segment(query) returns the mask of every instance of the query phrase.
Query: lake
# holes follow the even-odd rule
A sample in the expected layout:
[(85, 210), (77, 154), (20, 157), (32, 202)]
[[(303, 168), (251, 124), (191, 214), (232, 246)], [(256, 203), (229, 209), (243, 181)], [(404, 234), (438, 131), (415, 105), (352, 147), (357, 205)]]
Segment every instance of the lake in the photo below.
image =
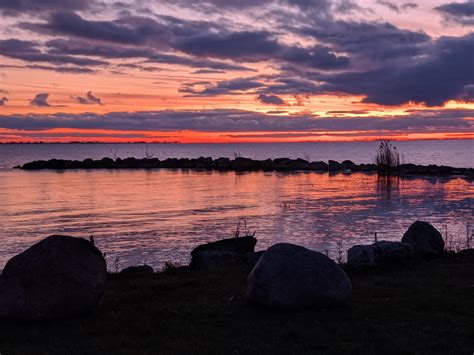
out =
[[(152, 170), (37, 171), (33, 172), (10, 169), (15, 165), (37, 159), (63, 158), (70, 159), (99, 158), (104, 156), (141, 157), (147, 153), (160, 158), (209, 156), (214, 157), (239, 155), (259, 159), (281, 157), (308, 157), (312, 160), (350, 159), (357, 163), (371, 162), (377, 142), (356, 143), (241, 144), (171, 145), (158, 144), (42, 145), (0, 145), (0, 234), (3, 245), (0, 252), (0, 269), (8, 259), (40, 239), (51, 234), (64, 234), (87, 237), (94, 234), (97, 245), (106, 253), (109, 269), (145, 262), (159, 269), (167, 262), (183, 264), (189, 262), (189, 252), (199, 244), (232, 236), (239, 222), (242, 230), (245, 222), (250, 232), (256, 231), (257, 249), (264, 249), (277, 242), (289, 242), (327, 253), (333, 258), (353, 245), (373, 242), (375, 232), (380, 240), (400, 240), (404, 232), (412, 222), (418, 219), (432, 223), (455, 244), (463, 245), (469, 224), (474, 227), (474, 183), (460, 178), (380, 178), (375, 174), (251, 172), (247, 173), (204, 171)], [(466, 167), (473, 167), (473, 141), (395, 142), (409, 163), (432, 163)]]

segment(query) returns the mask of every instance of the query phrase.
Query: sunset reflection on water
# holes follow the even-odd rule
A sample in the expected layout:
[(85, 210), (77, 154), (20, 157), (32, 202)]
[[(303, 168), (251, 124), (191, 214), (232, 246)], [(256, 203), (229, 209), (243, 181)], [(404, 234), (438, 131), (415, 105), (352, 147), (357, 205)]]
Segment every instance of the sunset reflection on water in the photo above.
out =
[(245, 219), (249, 228), (256, 231), (257, 249), (264, 249), (276, 242), (293, 242), (335, 256), (338, 241), (346, 249), (355, 244), (373, 242), (373, 234), (377, 231), (378, 239), (399, 240), (410, 223), (418, 219), (429, 221), (441, 230), (447, 225), (448, 232), (462, 242), (465, 238), (466, 224), (473, 221), (474, 183), (458, 178), (380, 178), (376, 174), (278, 173), (233, 173), (158, 170), (150, 171), (107, 171), (27, 172), (3, 169), (0, 173), (0, 233), (3, 243), (0, 256), (0, 269), (10, 257), (49, 234), (65, 234), (87, 237), (94, 234), (97, 245), (107, 253), (109, 268), (113, 268), (113, 262), (118, 256), (121, 266), (146, 262), (157, 268), (166, 262), (187, 263), (191, 249), (199, 244), (231, 236), (239, 220)]

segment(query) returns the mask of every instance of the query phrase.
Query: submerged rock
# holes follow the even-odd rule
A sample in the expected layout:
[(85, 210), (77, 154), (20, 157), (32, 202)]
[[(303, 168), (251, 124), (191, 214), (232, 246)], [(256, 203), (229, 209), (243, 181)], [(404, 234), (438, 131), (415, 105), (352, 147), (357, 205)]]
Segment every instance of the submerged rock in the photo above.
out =
[(430, 224), (426, 222), (420, 221), (416, 221), (410, 226), (403, 236), (402, 241), (403, 242), (410, 244), (413, 246), (415, 253), (422, 254), (434, 254), (443, 253), (445, 245), (441, 233), (434, 227)]
[(254, 249), (257, 242), (256, 238), (252, 236), (246, 236), (220, 240), (198, 246), (191, 253), (191, 257), (192, 257), (190, 266), (197, 269), (213, 269), (247, 263), (247, 255), (254, 252)]
[(29, 320), (37, 320), (66, 318), (90, 312), (96, 309), (100, 304), (105, 290), (106, 274), (106, 263), (100, 251), (90, 242), (84, 239), (65, 236), (54, 235), (44, 239), (8, 261), (2, 273), (0, 280), (0, 317)]
[(380, 241), (370, 245), (358, 245), (354, 246), (348, 250), (348, 258), (347, 263), (352, 266), (374, 266), (378, 264), (403, 261), (414, 255), (414, 249), (410, 244), (401, 242), (384, 241)]
[(344, 302), (350, 297), (352, 288), (350, 281), (344, 271), (333, 261), (323, 254), (293, 244), (281, 243), (270, 247), (261, 257), (249, 275), (247, 281), (247, 300), (273, 308), (296, 309), (308, 306), (326, 306)]

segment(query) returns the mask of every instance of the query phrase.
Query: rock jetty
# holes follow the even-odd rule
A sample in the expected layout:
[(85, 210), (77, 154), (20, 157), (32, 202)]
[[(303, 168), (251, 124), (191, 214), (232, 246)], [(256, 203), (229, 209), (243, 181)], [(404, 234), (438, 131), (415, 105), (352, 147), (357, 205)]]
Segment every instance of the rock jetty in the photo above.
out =
[[(182, 169), (228, 171), (244, 172), (251, 171), (306, 171), (329, 172), (375, 172), (384, 173), (388, 170), (386, 166), (373, 164), (356, 164), (348, 159), (342, 162), (331, 160), (327, 162), (319, 161), (312, 162), (302, 159), (279, 158), (275, 159), (257, 160), (241, 157), (231, 159), (222, 157), (215, 159), (208, 157), (202, 157), (194, 159), (184, 158), (170, 158), (163, 160), (156, 158), (146, 158), (140, 159), (131, 157), (124, 159), (119, 158), (113, 159), (105, 157), (99, 160), (86, 159), (81, 161), (77, 160), (65, 160), (57, 159), (32, 161), (20, 166), (14, 167), (24, 170), (42, 170), (46, 169), (57, 170), (84, 169)], [(457, 168), (448, 166), (403, 164), (399, 166), (390, 168), (390, 173), (401, 175), (452, 176), (461, 176), (474, 179), (474, 168)]]

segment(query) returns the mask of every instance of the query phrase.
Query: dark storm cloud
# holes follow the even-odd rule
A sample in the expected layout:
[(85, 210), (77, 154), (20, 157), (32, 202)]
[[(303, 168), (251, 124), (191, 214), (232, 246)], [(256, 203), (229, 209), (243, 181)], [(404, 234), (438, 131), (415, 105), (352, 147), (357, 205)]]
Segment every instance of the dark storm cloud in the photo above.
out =
[(264, 104), (279, 105), (283, 105), (285, 104), (284, 100), (277, 96), (272, 94), (262, 94), (264, 93), (257, 95), (257, 101), (258, 101)]
[(429, 55), (410, 65), (398, 67), (390, 66), (371, 71), (346, 73), (317, 77), (316, 79), (327, 82), (319, 88), (319, 92), (336, 92), (366, 95), (365, 102), (375, 103), (383, 105), (397, 105), (411, 102), (424, 103), (428, 106), (434, 106), (441, 105), (450, 100), (465, 99), (466, 90), (474, 84), (474, 33), (461, 37), (444, 37), (436, 41)]
[(221, 27), (211, 22), (199, 21), (188, 21), (169, 16), (156, 16), (157, 20), (147, 17), (125, 15), (113, 20), (106, 21), (90, 20), (84, 18), (74, 12), (68, 11), (59, 11), (52, 14), (45, 23), (34, 23), (24, 22), (20, 24), (22, 28), (45, 34), (58, 35), (62, 35), (121, 44), (136, 45), (152, 45), (156, 48), (163, 49), (171, 49), (170, 42), (176, 37), (183, 37), (218, 29)]
[(277, 116), (249, 111), (235, 110), (217, 110), (187, 111), (120, 112), (107, 113), (102, 115), (90, 113), (78, 114), (26, 115), (18, 115), (0, 116), (0, 127), (8, 129), (27, 130), (43, 130), (55, 128), (88, 129), (107, 129), (133, 131), (169, 131), (188, 130), (206, 132), (214, 132), (225, 131), (229, 132), (254, 131), (274, 132), (317, 131), (400, 131), (406, 133), (430, 130), (432, 132), (455, 130), (459, 132), (471, 132), (474, 124), (465, 118), (474, 116), (474, 110), (412, 111), (409, 116), (367, 117), (314, 117), (302, 114), (292, 115), (290, 120), (285, 116)]
[(175, 48), (185, 53), (197, 56), (210, 57), (224, 59), (241, 60), (253, 62), (265, 60), (272, 60), (283, 61), (297, 65), (302, 65), (313, 68), (324, 69), (335, 69), (347, 67), (349, 64), (349, 59), (345, 56), (338, 56), (331, 52), (330, 48), (319, 45), (308, 48), (284, 45), (277, 41), (269, 32), (248, 32), (218, 33), (208, 33), (175, 40)]
[(0, 106), (4, 106), (8, 100), (8, 98), (4, 97), (0, 97)]
[(473, 0), (465, 2), (453, 2), (442, 5), (435, 8), (438, 11), (443, 14), (446, 20), (451, 22), (458, 23), (464, 25), (474, 25), (474, 2)]
[(389, 23), (340, 21), (336, 20), (293, 28), (292, 30), (300, 34), (313, 37), (316, 39), (334, 47), (338, 51), (361, 56), (366, 60), (377, 61), (393, 60), (394, 58), (407, 57), (412, 57), (422, 53), (425, 47), (430, 44), (431, 38), (424, 33), (400, 29)]
[(39, 107), (49, 107), (52, 106), (48, 103), (49, 93), (38, 93), (30, 102), (31, 105)]
[[(194, 58), (182, 55), (161, 53), (150, 47), (144, 47), (128, 46), (90, 41), (79, 39), (56, 39), (45, 42), (45, 44), (50, 54), (60, 54), (90, 56), (102, 57), (109, 59), (117, 59), (140, 58), (145, 59), (150, 63), (171, 64), (187, 66), (195, 68), (207, 68), (217, 70), (240, 71), (250, 71), (252, 70), (241, 65), (212, 60), (198, 58)], [(141, 65), (134, 64), (134, 68), (141, 69), (145, 68)], [(128, 64), (121, 64), (123, 66)]]
[(63, 9), (76, 10), (85, 10), (94, 2), (90, 0), (59, 0), (0, 0), (0, 13), (6, 15), (15, 16), (20, 14), (29, 13), (38, 14), (47, 11), (51, 11)]
[(86, 93), (87, 94), (83, 97), (79, 96), (75, 97), (76, 101), (81, 104), (86, 105), (102, 105), (102, 103), (101, 99), (96, 96), (90, 91)]
[(8, 39), (6, 40), (0, 40), (0, 55), (10, 58), (22, 60), (28, 62), (43, 62), (61, 64), (72, 64), (80, 66), (89, 66), (104, 65), (108, 62), (93, 59), (61, 54), (52, 54), (45, 52), (43, 52), (38, 48), (39, 44), (33, 41), (26, 41), (15, 39)]
[[(296, 65), (302, 65), (319, 69), (337, 69), (347, 67), (350, 61), (347, 57), (333, 53), (329, 47), (319, 45), (308, 48), (284, 45), (277, 40), (271, 33), (264, 31), (251, 31), (233, 32), (216, 24), (200, 21), (186, 21), (167, 16), (161, 16), (159, 22), (149, 18), (127, 16), (111, 21), (89, 21), (72, 12), (57, 12), (45, 23), (23, 23), (21, 27), (34, 31), (56, 35), (63, 35), (94, 40), (99, 42), (81, 45), (60, 39), (51, 40), (45, 44), (51, 48), (52, 53), (66, 53), (78, 55), (93, 55), (111, 58), (144, 57), (156, 62), (165, 61), (177, 62), (182, 61), (188, 66), (189, 60), (181, 55), (174, 59), (171, 54), (158, 54), (155, 50), (176, 51), (202, 58), (214, 58), (253, 62), (264, 60), (284, 61)], [(236, 70), (232, 67), (210, 63), (212, 69)], [(111, 43), (111, 45), (103, 45), (104, 41)], [(200, 67), (208, 67), (207, 63)]]

